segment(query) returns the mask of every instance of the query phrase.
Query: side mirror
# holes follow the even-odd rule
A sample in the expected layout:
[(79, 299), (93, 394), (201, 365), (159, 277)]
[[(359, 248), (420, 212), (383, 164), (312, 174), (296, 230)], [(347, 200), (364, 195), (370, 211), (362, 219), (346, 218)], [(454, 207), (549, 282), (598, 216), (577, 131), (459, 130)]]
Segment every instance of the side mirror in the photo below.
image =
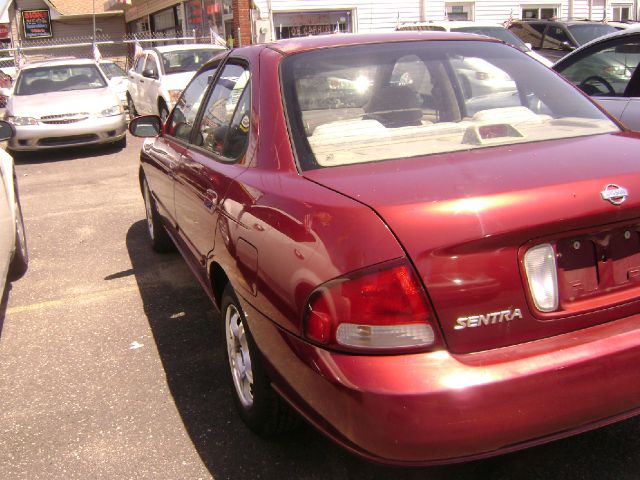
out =
[(534, 49), (533, 48), (531, 43), (527, 42), (526, 41), (525, 46), (530, 50)]
[(11, 95), (11, 89), (9, 88), (0, 88), (0, 96), (6, 97), (10, 97)]
[(149, 78), (156, 79), (159, 77), (154, 69), (144, 69), (142, 73), (143, 77)]
[(129, 132), (136, 137), (149, 138), (158, 136), (160, 134), (162, 127), (162, 123), (160, 117), (152, 115), (143, 116), (137, 117), (130, 121), (129, 126)]
[(576, 49), (576, 48), (567, 41), (563, 41), (561, 45), (562, 50), (568, 51), (572, 51)]
[(0, 121), (0, 141), (4, 141), (8, 140), (14, 135), (15, 131), (13, 126), (9, 123), (5, 121), (1, 120)]

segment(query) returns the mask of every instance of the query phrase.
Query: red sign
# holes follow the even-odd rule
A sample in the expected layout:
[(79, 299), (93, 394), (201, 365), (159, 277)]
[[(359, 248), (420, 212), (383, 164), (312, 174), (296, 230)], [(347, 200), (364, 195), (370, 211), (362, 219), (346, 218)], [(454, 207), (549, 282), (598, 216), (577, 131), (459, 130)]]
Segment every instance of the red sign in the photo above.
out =
[(0, 38), (9, 38), (10, 26), (9, 24), (0, 24)]
[(33, 38), (52, 37), (52, 31), (49, 10), (43, 10), (29, 10), (22, 11), (23, 28), (24, 38), (29, 39)]

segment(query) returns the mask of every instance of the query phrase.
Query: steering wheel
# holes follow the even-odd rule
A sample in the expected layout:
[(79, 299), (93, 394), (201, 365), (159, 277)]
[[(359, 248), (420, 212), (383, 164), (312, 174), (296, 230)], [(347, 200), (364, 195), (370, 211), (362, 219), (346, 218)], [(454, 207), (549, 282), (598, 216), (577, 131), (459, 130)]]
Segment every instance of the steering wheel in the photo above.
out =
[[(582, 90), (587, 94), (591, 96), (599, 96), (605, 93), (610, 96), (615, 96), (616, 92), (608, 81), (601, 77), (596, 75), (592, 75), (583, 80), (578, 87)], [(599, 84), (605, 88), (607, 92), (604, 92), (599, 88), (597, 84)]]

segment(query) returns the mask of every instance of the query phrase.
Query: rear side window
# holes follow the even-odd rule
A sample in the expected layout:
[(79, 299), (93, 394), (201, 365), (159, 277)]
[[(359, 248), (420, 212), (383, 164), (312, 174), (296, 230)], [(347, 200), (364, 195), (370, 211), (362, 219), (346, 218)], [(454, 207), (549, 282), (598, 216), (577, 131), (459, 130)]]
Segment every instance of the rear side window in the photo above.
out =
[(570, 38), (567, 33), (562, 27), (556, 26), (550, 26), (547, 30), (544, 38), (543, 47), (541, 47), (546, 49), (561, 50), (565, 50), (568, 48), (564, 45), (571, 45), (572, 43)]
[(510, 30), (520, 38), (523, 42), (531, 44), (533, 48), (541, 48), (542, 44), (542, 39), (545, 25), (533, 22), (523, 22), (521, 23), (516, 23), (511, 26)]

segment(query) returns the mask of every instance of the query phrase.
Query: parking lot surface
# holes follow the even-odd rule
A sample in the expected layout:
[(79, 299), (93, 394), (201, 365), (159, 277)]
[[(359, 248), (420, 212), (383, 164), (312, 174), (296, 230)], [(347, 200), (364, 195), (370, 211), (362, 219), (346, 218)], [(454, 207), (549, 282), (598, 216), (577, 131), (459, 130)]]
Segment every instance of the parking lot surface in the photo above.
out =
[(640, 422), (635, 419), (525, 451), (481, 461), (443, 467), (408, 469), (377, 466), (353, 457), (306, 425), (291, 434), (266, 440), (251, 434), (235, 413), (228, 384), (220, 318), (177, 253), (159, 256), (148, 247), (143, 205), (137, 184), (138, 154), (141, 141), (130, 137), (127, 149), (84, 149), (32, 155), (16, 161), (31, 258), (28, 274), (5, 291), (0, 311), (0, 479), (159, 479), (516, 479), (560, 478), (567, 479), (638, 478), (640, 470)]

